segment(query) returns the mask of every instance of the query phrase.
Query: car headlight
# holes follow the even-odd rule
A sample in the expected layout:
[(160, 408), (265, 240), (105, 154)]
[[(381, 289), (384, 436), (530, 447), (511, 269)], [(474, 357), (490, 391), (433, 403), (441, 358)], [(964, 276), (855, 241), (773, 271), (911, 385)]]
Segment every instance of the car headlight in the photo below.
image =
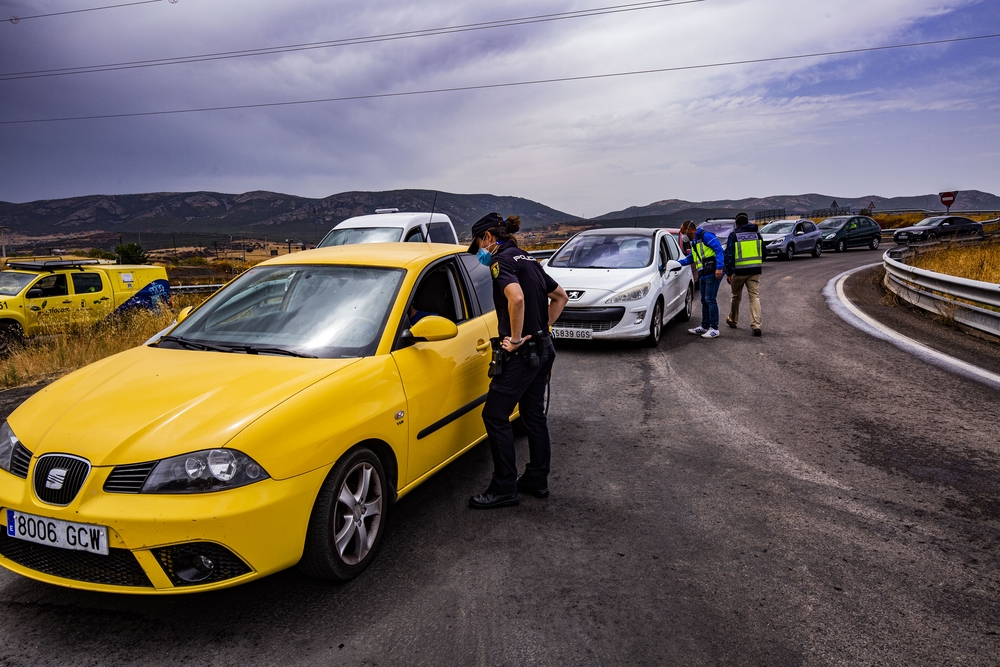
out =
[(649, 292), (650, 284), (646, 283), (615, 295), (606, 300), (606, 303), (616, 303), (640, 300), (646, 296)]
[(149, 475), (141, 489), (141, 493), (198, 493), (219, 491), (243, 486), (269, 478), (261, 466), (248, 456), (238, 451), (229, 449), (213, 449), (199, 451), (162, 460), (156, 466)]
[(835, 233), (829, 233), (823, 237), (824, 239), (829, 240), (835, 237)]
[(786, 239), (783, 238), (777, 238), (779, 239), (774, 239), (768, 242), (769, 245), (777, 245), (781, 243)]
[(16, 446), (19, 444), (19, 440), (12, 431), (7, 422), (5, 420), (0, 428), (0, 469), (10, 472), (10, 466), (12, 455)]

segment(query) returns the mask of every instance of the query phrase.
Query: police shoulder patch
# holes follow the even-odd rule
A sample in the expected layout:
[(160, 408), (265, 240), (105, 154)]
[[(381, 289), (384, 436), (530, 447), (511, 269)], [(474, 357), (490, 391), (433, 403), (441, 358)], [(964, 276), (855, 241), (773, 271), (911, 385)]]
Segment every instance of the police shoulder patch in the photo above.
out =
[(491, 265), (491, 273), (494, 279), (498, 278), (500, 270), (499, 264), (500, 263), (496, 262)]

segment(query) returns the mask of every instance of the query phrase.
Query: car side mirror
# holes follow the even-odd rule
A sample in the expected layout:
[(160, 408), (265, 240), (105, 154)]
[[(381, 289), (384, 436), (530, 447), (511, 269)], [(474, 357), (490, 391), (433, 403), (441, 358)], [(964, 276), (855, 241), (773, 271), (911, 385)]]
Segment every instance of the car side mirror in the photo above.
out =
[(444, 317), (433, 315), (429, 315), (422, 318), (409, 329), (411, 335), (416, 339), (421, 339), (429, 341), (438, 341), (450, 339), (456, 337), (458, 333), (457, 325)]
[(796, 236), (800, 235), (804, 235), (805, 233), (804, 231), (800, 230), (798, 231), (796, 231), (795, 234)]
[(666, 264), (665, 270), (671, 272), (679, 271), (683, 268), (681, 264), (675, 260), (669, 260)]
[(43, 297), (43, 290), (40, 288), (33, 288), (27, 291), (26, 297), (30, 299)]
[(193, 309), (191, 305), (182, 309), (177, 315), (176, 320), (178, 324), (182, 322), (189, 316)]

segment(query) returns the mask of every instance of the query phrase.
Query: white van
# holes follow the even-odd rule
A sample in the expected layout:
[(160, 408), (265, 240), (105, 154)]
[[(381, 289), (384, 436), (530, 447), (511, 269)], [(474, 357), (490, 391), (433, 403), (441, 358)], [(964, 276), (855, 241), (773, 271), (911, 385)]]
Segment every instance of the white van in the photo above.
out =
[(317, 247), (325, 247), (352, 244), (390, 242), (425, 242), (458, 244), (457, 234), (449, 217), (442, 213), (399, 212), (395, 209), (378, 209), (374, 215), (366, 215), (349, 218), (336, 225), (322, 240)]

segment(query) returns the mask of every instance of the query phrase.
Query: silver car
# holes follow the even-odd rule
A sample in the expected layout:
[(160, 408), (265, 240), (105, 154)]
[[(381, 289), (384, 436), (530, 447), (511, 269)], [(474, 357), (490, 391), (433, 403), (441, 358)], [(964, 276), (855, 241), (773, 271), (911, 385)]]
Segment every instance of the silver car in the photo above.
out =
[(810, 252), (813, 257), (819, 257), (822, 253), (822, 235), (817, 226), (810, 220), (801, 219), (777, 221), (766, 225), (759, 230), (764, 242), (764, 257), (776, 255), (789, 260), (797, 253)]

